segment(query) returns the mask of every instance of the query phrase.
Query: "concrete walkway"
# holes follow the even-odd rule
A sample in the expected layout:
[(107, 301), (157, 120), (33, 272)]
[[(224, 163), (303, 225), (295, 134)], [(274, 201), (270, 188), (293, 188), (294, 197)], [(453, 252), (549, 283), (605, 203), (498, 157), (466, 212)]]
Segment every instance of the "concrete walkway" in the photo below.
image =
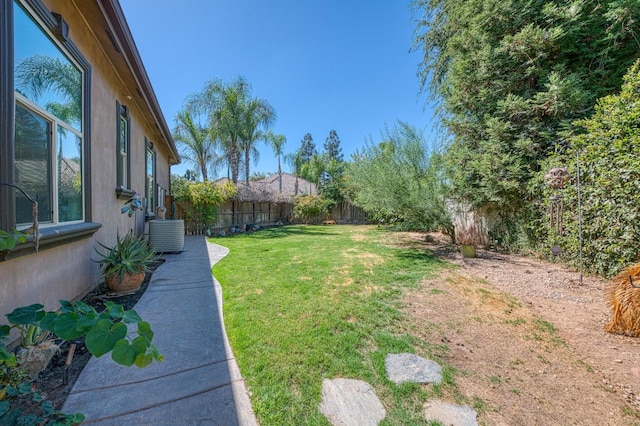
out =
[(86, 417), (85, 424), (118, 425), (257, 425), (245, 387), (227, 339), (223, 324), (221, 287), (211, 273), (211, 267), (229, 252), (226, 248), (208, 242), (201, 236), (185, 236), (185, 249), (182, 253), (162, 255), (167, 260), (154, 273), (148, 289), (134, 308), (144, 320), (150, 323), (155, 334), (154, 343), (166, 361), (155, 363), (145, 368), (125, 367), (115, 364), (108, 355), (90, 360), (75, 384), (62, 410), (67, 413), (82, 412)]

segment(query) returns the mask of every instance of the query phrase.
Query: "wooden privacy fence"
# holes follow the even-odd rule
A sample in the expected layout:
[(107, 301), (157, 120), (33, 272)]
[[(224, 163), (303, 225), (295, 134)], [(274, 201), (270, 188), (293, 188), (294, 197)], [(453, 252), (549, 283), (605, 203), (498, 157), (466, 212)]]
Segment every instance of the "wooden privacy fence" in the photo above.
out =
[(217, 208), (216, 219), (206, 224), (199, 221), (199, 214), (190, 202), (174, 202), (168, 205), (167, 218), (184, 220), (186, 234), (206, 234), (208, 230), (212, 235), (221, 230), (228, 232), (231, 227), (236, 226), (244, 231), (248, 225), (270, 226), (280, 223), (284, 224), (293, 223), (311, 223), (318, 224), (325, 220), (333, 220), (337, 223), (349, 223), (354, 224), (367, 223), (366, 213), (361, 209), (346, 202), (334, 206), (330, 215), (320, 215), (307, 220), (292, 217), (294, 205), (290, 203), (235, 201), (228, 201)]

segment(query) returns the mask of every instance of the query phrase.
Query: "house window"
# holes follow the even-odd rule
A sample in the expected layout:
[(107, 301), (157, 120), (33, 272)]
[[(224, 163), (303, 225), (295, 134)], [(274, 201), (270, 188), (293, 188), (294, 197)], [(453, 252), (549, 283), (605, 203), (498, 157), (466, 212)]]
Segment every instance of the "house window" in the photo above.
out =
[(116, 101), (117, 115), (117, 189), (118, 195), (123, 192), (125, 197), (128, 197), (134, 193), (130, 189), (130, 122), (129, 109)]
[[(14, 159), (13, 166), (14, 182), (32, 197), (38, 200), (38, 221), (43, 225), (83, 221), (85, 217), (85, 185), (83, 173), (85, 134), (83, 114), (85, 98), (84, 93), (85, 70), (69, 54), (44, 28), (42, 24), (17, 1), (14, 5), (14, 130), (13, 147)], [(18, 227), (32, 223), (32, 204), (21, 193), (15, 192), (13, 203), (15, 223)]]
[(146, 141), (146, 178), (145, 182), (146, 212), (147, 216), (155, 216), (155, 208), (157, 204), (155, 193), (155, 179), (156, 159), (155, 152), (153, 148), (153, 143)]

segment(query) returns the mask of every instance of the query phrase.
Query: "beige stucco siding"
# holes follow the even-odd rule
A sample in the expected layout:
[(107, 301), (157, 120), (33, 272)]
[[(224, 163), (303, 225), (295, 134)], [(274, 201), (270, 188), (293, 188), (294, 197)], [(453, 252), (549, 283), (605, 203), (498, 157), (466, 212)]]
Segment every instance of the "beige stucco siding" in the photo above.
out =
[(112, 245), (118, 232), (123, 235), (133, 228), (140, 234), (144, 228), (144, 213), (139, 210), (133, 218), (120, 214), (120, 209), (125, 201), (116, 197), (116, 100), (130, 109), (131, 143), (130, 159), (131, 163), (130, 188), (144, 196), (145, 186), (145, 137), (154, 143), (156, 150), (156, 183), (168, 190), (169, 186), (170, 153), (165, 145), (174, 143), (164, 138), (147, 104), (136, 89), (135, 78), (123, 59), (116, 54), (112, 45), (102, 46), (106, 23), (95, 1), (79, 0), (43, 0), (43, 4), (51, 11), (62, 15), (69, 25), (69, 37), (91, 66), (91, 121), (90, 151), (91, 173), (90, 182), (86, 182), (90, 193), (92, 215), (86, 219), (103, 225), (92, 237), (51, 248), (0, 263), (0, 313), (2, 317), (16, 307), (39, 302), (50, 308), (55, 308), (59, 299), (75, 299), (83, 295), (101, 281), (94, 249), (97, 240)]

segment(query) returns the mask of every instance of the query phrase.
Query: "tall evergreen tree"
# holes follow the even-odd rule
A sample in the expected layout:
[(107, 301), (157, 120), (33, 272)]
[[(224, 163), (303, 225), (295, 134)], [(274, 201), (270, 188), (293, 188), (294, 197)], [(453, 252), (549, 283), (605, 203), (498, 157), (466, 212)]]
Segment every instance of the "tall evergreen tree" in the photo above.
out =
[(340, 145), (340, 140), (337, 134), (336, 130), (331, 130), (328, 137), (325, 141), (324, 145), (324, 149), (325, 153), (329, 158), (337, 160), (339, 162), (343, 161), (342, 147)]
[(311, 134), (307, 132), (304, 136), (301, 142), (301, 152), (302, 158), (304, 163), (309, 163), (314, 154), (317, 154), (316, 147)]

